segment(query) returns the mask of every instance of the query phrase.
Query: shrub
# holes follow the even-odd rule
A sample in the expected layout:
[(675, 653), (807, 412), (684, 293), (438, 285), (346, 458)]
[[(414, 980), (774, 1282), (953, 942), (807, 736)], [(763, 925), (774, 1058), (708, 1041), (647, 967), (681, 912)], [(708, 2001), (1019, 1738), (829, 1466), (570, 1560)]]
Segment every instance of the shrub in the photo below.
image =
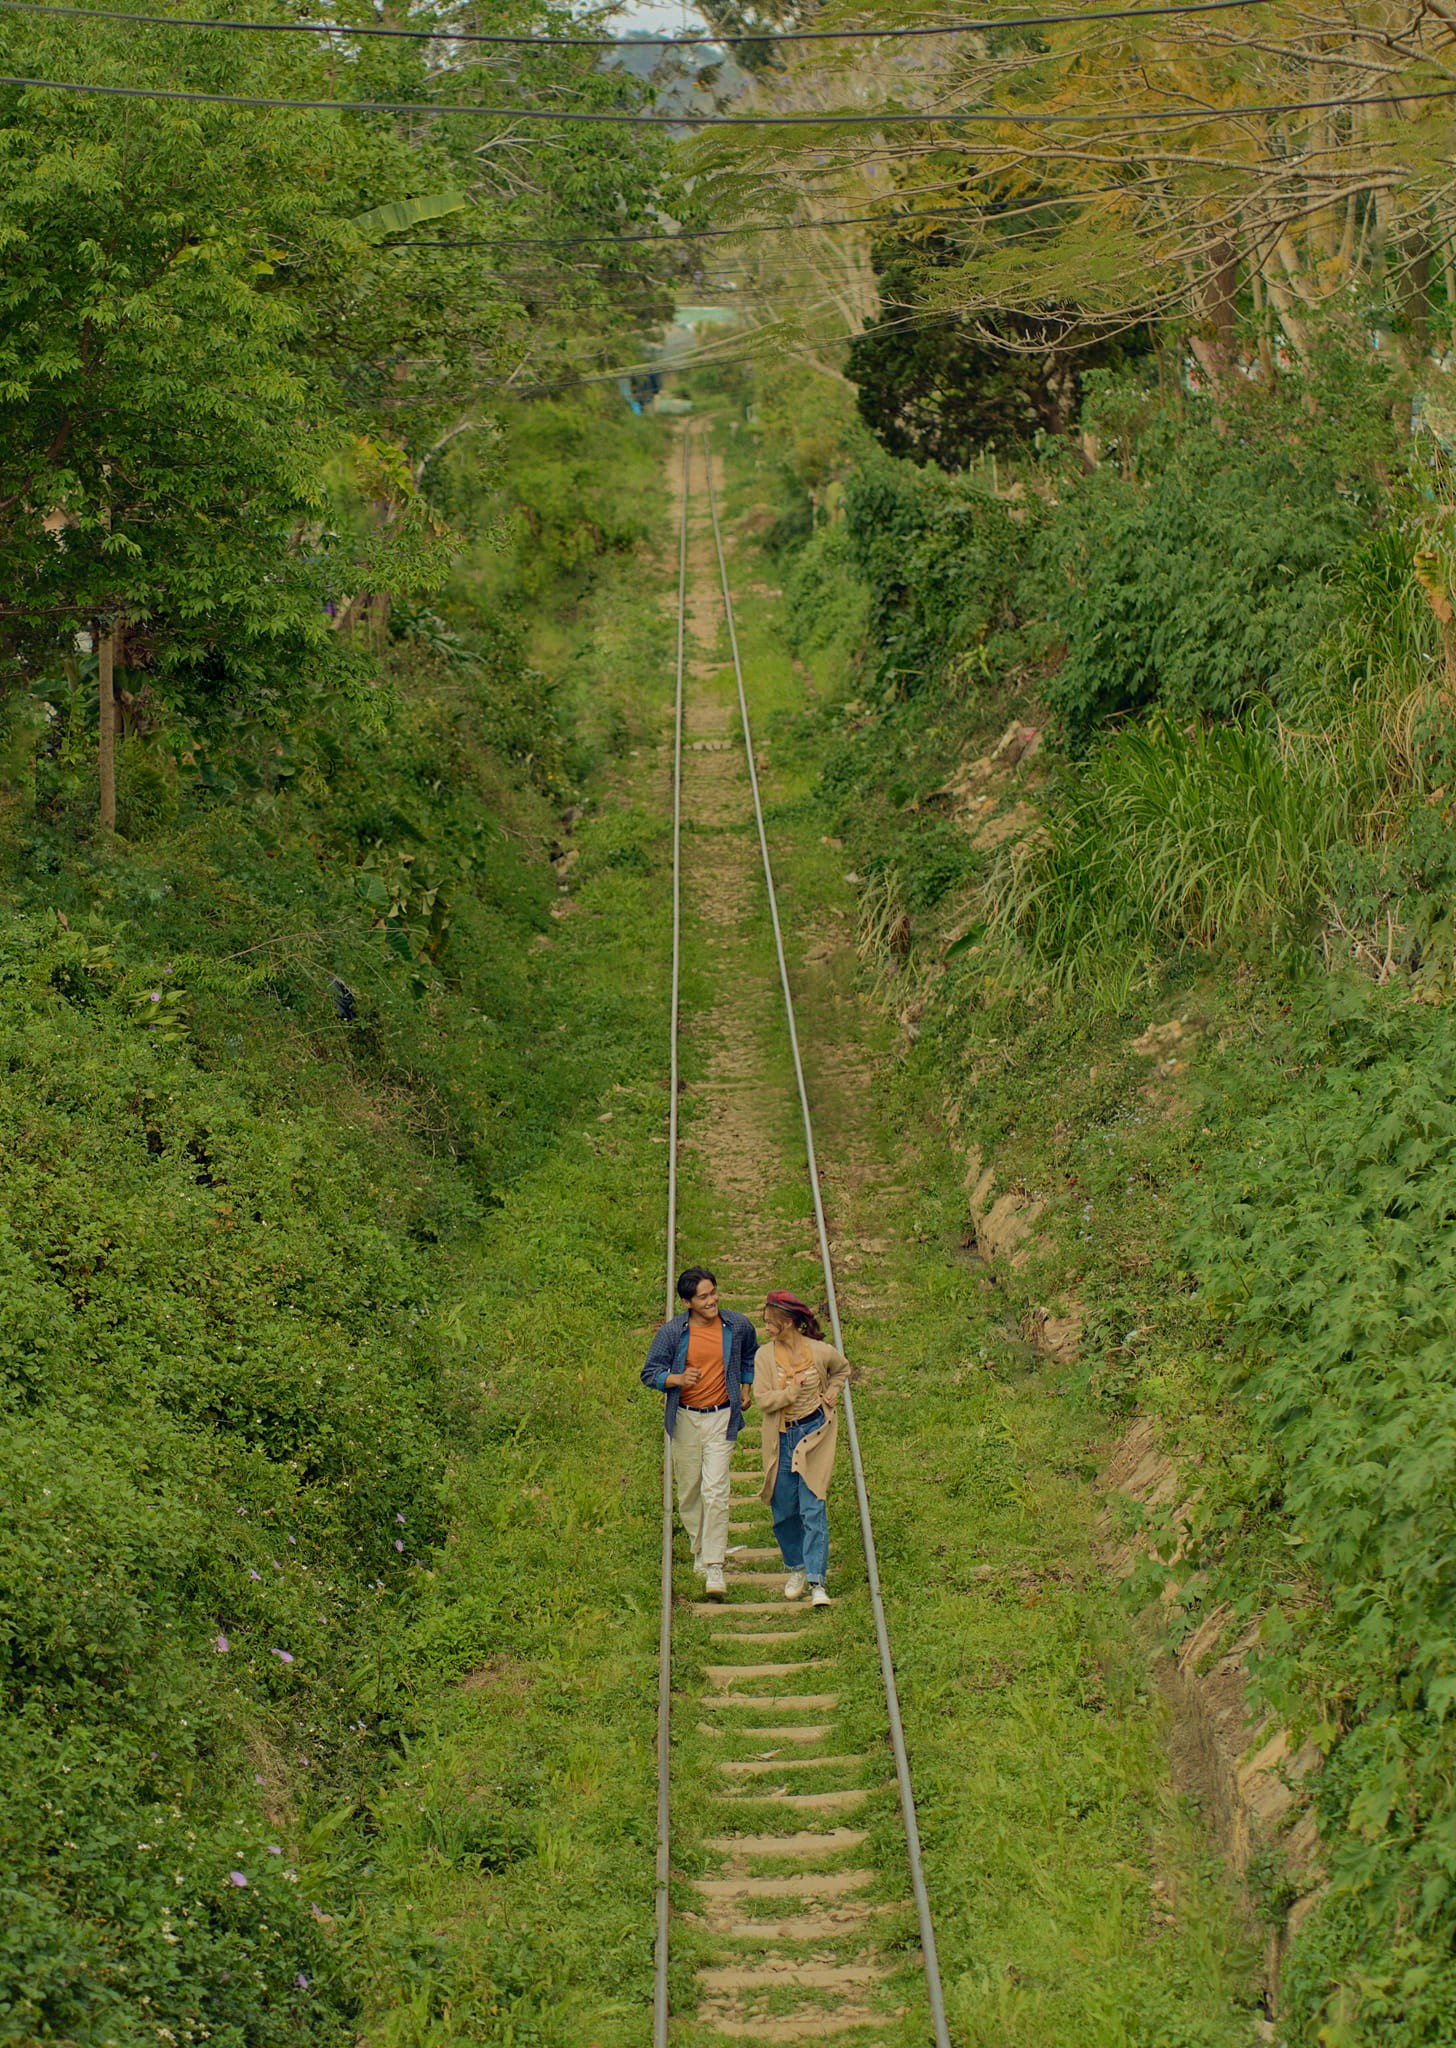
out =
[[(0, 2039), (153, 2043), (164, 2026), (179, 2040), (262, 2041), (285, 2027), (309, 2044), (346, 2039), (349, 2005), (320, 1925), (294, 1884), (304, 1843), (295, 1821), (276, 1821), (277, 1868), (264, 1852), (264, 1805), (247, 1749), (298, 1748), (327, 1784), (357, 1713), (355, 1665), (440, 1532), (441, 1443), (430, 1370), (416, 1335), (427, 1297), (423, 1270), (402, 1234), (380, 1220), (376, 1178), (324, 1107), (255, 1105), (245, 1080), (201, 1068), (183, 1034), (186, 1006), (159, 1004), (108, 948), (13, 917), (0, 938), (0, 1145), (6, 1224), (0, 1243), (0, 1309), (7, 1327), (0, 1485), (9, 1506), (0, 1534), (0, 1814), (9, 1892)], [(236, 1002), (250, 994), (244, 969), (234, 968)]]
[(1012, 651), (989, 644), (1015, 627), (1010, 598), (1020, 568), (1025, 535), (1007, 505), (960, 479), (877, 454), (868, 458), (849, 479), (844, 497), (852, 565), (868, 586), (868, 622), (871, 648), (881, 682), (891, 695), (910, 696), (944, 679), (955, 659), (976, 648), (985, 659)]
[[(1244, 1142), (1186, 1193), (1192, 1219), (1184, 1248), (1223, 1323), (1220, 1359), (1252, 1440), (1241, 1467), (1244, 1518), (1278, 1517), (1288, 1561), (1268, 1585), (1259, 1680), (1276, 1707), (1313, 1729), (1329, 1758), (1317, 1790), (1331, 1881), (1329, 1899), (1303, 1937), (1289, 1981), (1291, 2038), (1429, 2048), (1448, 2041), (1456, 1899), (1456, 1249), (1456, 1022), (1451, 1013), (1356, 987), (1308, 1008), (1283, 1056), (1284, 1082), (1268, 1110), (1246, 1124)], [(1237, 1515), (1206, 1515), (1194, 1561), (1213, 1571), (1211, 1594), (1250, 1601)]]
[(541, 401), (517, 410), (505, 426), (509, 466), (507, 500), (517, 528), (515, 554), (519, 590), (535, 597), (560, 580), (578, 579), (597, 557), (627, 551), (649, 537), (648, 513), (659, 460), (659, 435), (654, 421), (636, 419), (614, 395), (595, 400)]
[(791, 564), (785, 586), (790, 644), (801, 655), (823, 651), (836, 644), (854, 651), (863, 639), (866, 624), (869, 594), (857, 568), (854, 543), (847, 526), (841, 522), (819, 528)]
[(1284, 439), (1257, 416), (1224, 423), (1158, 421), (1138, 442), (1136, 475), (1124, 475), (1107, 463), (1072, 489), (1041, 537), (1037, 574), (1022, 600), (1037, 596), (1066, 647), (1066, 659), (1044, 685), (1044, 698), (1074, 746), (1083, 746), (1107, 718), (1156, 706), (1176, 720), (1232, 717), (1257, 697), (1274, 699), (1311, 653), (1333, 612), (1327, 580), (1363, 527), (1362, 512), (1338, 487), (1342, 479), (1315, 439)]

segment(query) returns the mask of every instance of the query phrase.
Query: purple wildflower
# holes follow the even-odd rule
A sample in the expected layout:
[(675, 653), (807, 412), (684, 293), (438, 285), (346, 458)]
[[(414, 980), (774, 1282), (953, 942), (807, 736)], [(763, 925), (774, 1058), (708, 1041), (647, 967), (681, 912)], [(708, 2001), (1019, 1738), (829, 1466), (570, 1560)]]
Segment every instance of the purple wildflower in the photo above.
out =
[(231, 1648), (227, 1636), (220, 1631), (215, 1640), (215, 1649), (220, 1654), (227, 1654)]
[(255, 1568), (249, 1568), (249, 1575), (250, 1579), (256, 1582), (261, 1582), (261, 1575)]
[(401, 1512), (396, 1512), (394, 1519), (397, 1524), (404, 1524), (406, 1520), (405, 1515)]
[(304, 1973), (298, 1972), (295, 1978), (296, 1987), (306, 1991), (309, 1987), (309, 1981)]
[(268, 1845), (266, 1851), (268, 1855), (278, 1856), (282, 1854), (281, 1847), (273, 1845)]
[(243, 1872), (236, 1870), (230, 1872), (228, 1882), (235, 1888), (247, 1888), (248, 1880)]
[(162, 992), (159, 990), (150, 992), (149, 999), (152, 1003), (159, 1003), (162, 999)]
[(285, 1649), (273, 1647), (272, 1652), (283, 1664), (291, 1664), (294, 1660), (292, 1654)]

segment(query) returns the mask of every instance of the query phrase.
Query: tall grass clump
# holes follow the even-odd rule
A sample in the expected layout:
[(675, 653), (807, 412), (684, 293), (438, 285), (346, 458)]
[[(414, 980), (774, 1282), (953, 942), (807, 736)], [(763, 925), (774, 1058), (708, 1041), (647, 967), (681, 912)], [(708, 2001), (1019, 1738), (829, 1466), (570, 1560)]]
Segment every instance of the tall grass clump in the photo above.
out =
[(1415, 521), (1390, 523), (1349, 554), (1332, 580), (1340, 603), (1337, 622), (1310, 660), (1292, 677), (1280, 704), (1284, 721), (1303, 730), (1319, 730), (1344, 742), (1348, 774), (1367, 779), (1366, 800), (1373, 823), (1392, 825), (1407, 792), (1429, 782), (1431, 719), (1442, 709), (1436, 686), (1443, 641), (1426, 583), (1428, 534)]
[(1378, 914), (1399, 930), (1402, 899), (1425, 888), (1430, 860), (1413, 858), (1430, 831), (1422, 801), (1449, 761), (1448, 708), (1439, 688), (1440, 634), (1422, 580), (1419, 532), (1394, 523), (1350, 552), (1334, 580), (1341, 606), (1333, 629), (1281, 688), (1279, 712), (1263, 704), (1224, 724), (1183, 726), (1163, 716), (1118, 729), (1065, 775), (1038, 833), (1011, 850), (987, 882), (991, 929), (1018, 952), (1036, 980), (1062, 992), (1095, 991), (1115, 1003), (1170, 953), (1233, 944), (1250, 953), (1279, 954), (1322, 928), (1347, 938)]
[(989, 882), (993, 932), (1018, 947), (1037, 979), (1062, 991), (1093, 990), (1118, 1000), (1166, 952), (1213, 946), (1227, 937), (1278, 947), (1311, 926), (1332, 884), (1335, 853), (1354, 825), (1353, 793), (1337, 750), (1289, 734), (1273, 722), (1250, 720), (1190, 733), (1167, 725), (1122, 729), (1080, 770), (1039, 833), (1008, 856)]

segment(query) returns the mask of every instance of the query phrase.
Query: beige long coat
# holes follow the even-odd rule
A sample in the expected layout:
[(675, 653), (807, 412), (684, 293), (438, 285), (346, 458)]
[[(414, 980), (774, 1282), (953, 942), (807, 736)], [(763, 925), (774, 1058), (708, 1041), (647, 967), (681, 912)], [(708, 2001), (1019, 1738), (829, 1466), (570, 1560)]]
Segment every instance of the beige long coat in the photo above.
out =
[[(826, 1415), (826, 1424), (803, 1439), (794, 1450), (792, 1467), (820, 1500), (827, 1496), (837, 1447), (839, 1393), (852, 1372), (847, 1360), (829, 1344), (806, 1338), (807, 1347), (825, 1370), (826, 1385), (823, 1403)], [(767, 1503), (772, 1498), (779, 1462), (780, 1413), (798, 1400), (797, 1388), (786, 1393), (781, 1388), (777, 1355), (772, 1341), (759, 1347), (755, 1359), (753, 1398), (761, 1413), (764, 1478), (760, 1497)]]

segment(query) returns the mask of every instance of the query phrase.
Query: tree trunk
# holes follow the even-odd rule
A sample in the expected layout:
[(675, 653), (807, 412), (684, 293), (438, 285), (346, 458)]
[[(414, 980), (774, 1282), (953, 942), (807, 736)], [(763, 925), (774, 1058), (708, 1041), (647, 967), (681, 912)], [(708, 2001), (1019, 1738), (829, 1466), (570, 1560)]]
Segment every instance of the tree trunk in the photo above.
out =
[(1428, 340), (1431, 245), (1425, 222), (1416, 218), (1405, 223), (1395, 251), (1393, 296), (1402, 320), (1400, 347), (1407, 365), (1414, 368), (1420, 364), (1426, 352)]
[(115, 625), (110, 623), (101, 633), (97, 642), (98, 654), (99, 741), (98, 752), (100, 795), (99, 816), (102, 832), (113, 833), (116, 826), (115, 741), (116, 710), (114, 684)]
[(1199, 329), (1190, 337), (1196, 358), (1212, 384), (1219, 385), (1231, 370), (1235, 356), (1239, 259), (1237, 247), (1227, 236), (1216, 237), (1208, 248), (1198, 294)]

